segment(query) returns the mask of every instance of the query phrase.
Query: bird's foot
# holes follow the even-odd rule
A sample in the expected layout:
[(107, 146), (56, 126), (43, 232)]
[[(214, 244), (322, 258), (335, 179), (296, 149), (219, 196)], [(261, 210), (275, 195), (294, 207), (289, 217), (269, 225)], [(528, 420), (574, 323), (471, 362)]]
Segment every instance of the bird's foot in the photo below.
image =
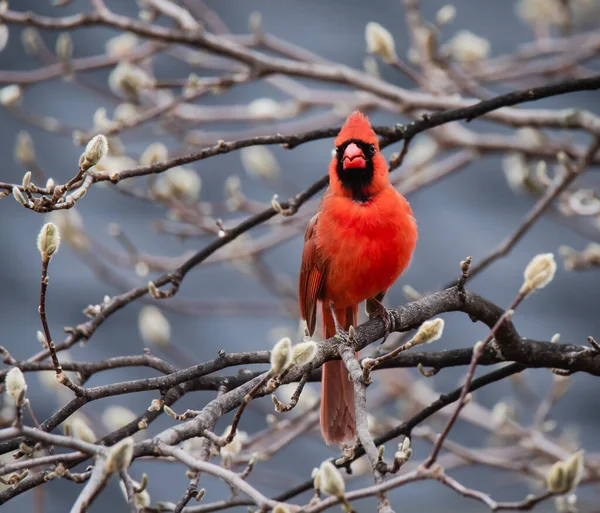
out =
[(337, 319), (333, 305), (334, 304), (330, 304), (330, 308), (332, 315), (336, 331), (335, 338), (339, 339), (343, 343), (347, 345), (353, 346), (354, 342), (355, 334), (355, 329), (352, 325), (348, 327), (348, 331), (345, 331), (340, 324)]
[(370, 300), (374, 308), (369, 314), (369, 319), (381, 318), (384, 323), (385, 329), (384, 335), (381, 344), (385, 343), (386, 339), (393, 330), (394, 332), (395, 323), (395, 319), (393, 315), (380, 301), (375, 298), (371, 298)]

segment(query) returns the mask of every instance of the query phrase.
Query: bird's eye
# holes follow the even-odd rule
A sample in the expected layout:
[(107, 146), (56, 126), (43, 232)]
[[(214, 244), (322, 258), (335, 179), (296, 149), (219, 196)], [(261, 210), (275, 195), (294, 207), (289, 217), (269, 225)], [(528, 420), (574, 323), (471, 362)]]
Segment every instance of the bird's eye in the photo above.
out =
[(372, 157), (375, 153), (375, 146), (374, 144), (370, 144), (369, 147), (369, 152)]

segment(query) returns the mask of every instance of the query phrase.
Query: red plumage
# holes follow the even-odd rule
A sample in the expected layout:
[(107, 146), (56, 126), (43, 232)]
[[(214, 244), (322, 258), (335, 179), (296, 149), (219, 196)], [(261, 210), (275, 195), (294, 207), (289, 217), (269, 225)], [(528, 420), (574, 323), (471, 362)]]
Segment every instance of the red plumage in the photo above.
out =
[[(335, 141), (337, 151), (329, 166), (330, 183), (317, 213), (310, 222), (306, 232), (299, 283), (299, 294), (301, 313), (311, 335), (315, 331), (317, 303), (322, 302), (323, 334), (326, 339), (335, 335), (335, 327), (330, 308), (332, 303), (338, 321), (344, 329), (357, 324), (358, 304), (372, 298), (381, 299), (408, 265), (417, 242), (417, 226), (408, 202), (390, 183), (387, 164), (379, 150), (377, 138), (366, 116), (358, 111), (349, 116)], [(323, 367), (321, 402), (321, 430), (327, 444), (352, 441), (355, 437), (354, 397), (352, 384), (347, 378), (347, 372), (342, 361), (329, 361)]]

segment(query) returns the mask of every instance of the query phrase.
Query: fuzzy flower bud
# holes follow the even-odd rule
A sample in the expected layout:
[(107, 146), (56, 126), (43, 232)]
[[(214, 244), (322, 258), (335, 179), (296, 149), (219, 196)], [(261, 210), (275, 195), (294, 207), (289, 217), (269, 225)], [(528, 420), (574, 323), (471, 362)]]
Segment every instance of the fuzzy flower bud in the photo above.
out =
[(473, 63), (487, 58), (490, 52), (490, 44), (488, 40), (478, 36), (470, 31), (462, 30), (455, 34), (453, 38), (444, 46), (443, 51), (450, 54), (456, 61), (464, 63)]
[(269, 179), (276, 179), (280, 173), (280, 167), (274, 155), (269, 149), (264, 146), (250, 146), (241, 150), (240, 155), (243, 167), (249, 176), (256, 178)]
[(451, 4), (447, 4), (438, 10), (436, 14), (436, 20), (438, 25), (442, 26), (452, 22), (456, 15), (456, 10), (455, 6)]
[(558, 461), (550, 468), (546, 476), (546, 485), (549, 491), (556, 493), (565, 494), (571, 491), (579, 485), (583, 471), (583, 451), (578, 451), (570, 456), (564, 461)]
[(18, 367), (13, 367), (7, 374), (5, 380), (6, 390), (8, 394), (14, 399), (17, 406), (21, 406), (23, 403), (27, 389), (27, 385), (22, 371)]
[(20, 86), (16, 85), (10, 85), (0, 89), (0, 104), (5, 107), (13, 107), (19, 104), (22, 98), (22, 90)]
[(320, 490), (327, 494), (338, 498), (343, 497), (345, 490), (345, 482), (342, 476), (336, 467), (329, 461), (324, 461), (321, 465), (318, 473), (320, 484)]
[(13, 186), (12, 191), (13, 196), (17, 202), (26, 207), (29, 203), (28, 199), (25, 197), (18, 187), (14, 187)]
[(102, 413), (102, 420), (104, 424), (109, 431), (115, 431), (137, 419), (137, 416), (132, 411), (125, 407), (119, 406), (110, 406)]
[(95, 165), (108, 153), (108, 143), (107, 138), (103, 135), (97, 135), (88, 142), (80, 162), (81, 169), (86, 170)]
[(115, 92), (130, 98), (136, 98), (142, 90), (153, 87), (154, 81), (144, 70), (127, 62), (122, 62), (109, 74), (109, 87)]
[(317, 350), (317, 346), (314, 342), (310, 341), (300, 343), (293, 347), (292, 354), (292, 363), (295, 365), (303, 365), (311, 361), (314, 357)]
[(54, 223), (50, 222), (44, 225), (40, 231), (37, 240), (37, 246), (42, 258), (42, 262), (49, 262), (53, 254), (57, 252), (60, 246), (60, 233), (57, 227)]
[(14, 160), (20, 165), (24, 167), (30, 167), (30, 165), (35, 163), (35, 152), (32, 139), (28, 132), (24, 131), (18, 132), (14, 153)]
[(168, 158), (168, 149), (164, 144), (160, 143), (152, 143), (145, 149), (140, 158), (140, 164), (146, 166), (154, 165), (159, 162), (165, 162)]
[(185, 167), (175, 167), (160, 175), (156, 182), (154, 191), (159, 197), (174, 198), (189, 202), (196, 201), (199, 197), (201, 191), (202, 183), (200, 176), (194, 171)]
[(442, 335), (444, 327), (444, 320), (440, 318), (435, 319), (426, 321), (421, 325), (413, 339), (413, 345), (419, 345), (425, 343), (430, 343), (434, 341), (439, 339)]
[(83, 441), (91, 443), (95, 443), (97, 439), (96, 435), (92, 429), (86, 421), (80, 417), (75, 416), (70, 423), (70, 428), (71, 432), (74, 437)]
[(37, 54), (42, 44), (41, 38), (40, 34), (38, 30), (34, 28), (28, 27), (23, 30), (21, 34), (21, 41), (23, 45), (25, 51), (28, 55), (32, 55)]
[(109, 452), (107, 458), (106, 468), (109, 473), (114, 473), (127, 470), (131, 462), (133, 455), (133, 447), (134, 443), (133, 438), (128, 437), (109, 448)]
[(271, 369), (274, 374), (280, 374), (289, 368), (292, 363), (292, 344), (289, 338), (285, 337), (280, 340), (274, 347), (271, 353)]
[(138, 38), (133, 34), (127, 32), (112, 38), (107, 41), (105, 45), (106, 52), (109, 56), (123, 58), (127, 57), (134, 49), (137, 44)]
[(273, 508), (272, 513), (290, 513), (290, 511), (288, 507), (284, 504), (283, 503), (279, 503)]
[(545, 287), (553, 280), (556, 270), (556, 262), (552, 253), (548, 253), (544, 254), (538, 254), (532, 259), (526, 268), (524, 274), (524, 282), (520, 290), (520, 293), (529, 293), (536, 289), (540, 289)]
[(169, 322), (160, 309), (154, 306), (144, 306), (140, 311), (138, 319), (138, 329), (141, 337), (144, 343), (161, 347), (165, 347), (169, 344), (171, 336), (171, 330)]
[(257, 119), (271, 119), (278, 118), (283, 107), (276, 101), (270, 98), (260, 98), (252, 101), (248, 106), (248, 110), (251, 116)]
[(72, 58), (73, 50), (73, 42), (71, 37), (69, 33), (65, 32), (59, 35), (56, 42), (56, 53), (58, 58), (64, 66), (69, 66)]
[[(242, 451), (243, 446), (244, 442), (249, 438), (246, 432), (237, 430), (235, 435), (232, 441), (228, 444), (221, 448), (220, 453), (224, 463), (228, 468), (233, 458)], [(223, 433), (223, 437), (228, 437), (231, 431), (232, 426), (228, 426)]]
[(396, 54), (394, 38), (389, 31), (379, 24), (375, 22), (370, 22), (366, 24), (365, 32), (365, 36), (368, 53), (379, 55), (386, 62), (394, 61), (396, 58)]
[(4, 50), (4, 49), (8, 43), (9, 37), (9, 30), (7, 26), (1, 23), (0, 28), (0, 51)]

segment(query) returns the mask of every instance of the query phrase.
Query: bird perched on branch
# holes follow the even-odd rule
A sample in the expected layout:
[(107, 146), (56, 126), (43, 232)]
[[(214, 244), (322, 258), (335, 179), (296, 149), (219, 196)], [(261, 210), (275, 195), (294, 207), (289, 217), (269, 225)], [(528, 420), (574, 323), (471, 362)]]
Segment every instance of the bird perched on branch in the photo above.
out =
[[(381, 317), (386, 326), (386, 334), (392, 329), (393, 318), (381, 303), (385, 294), (408, 265), (417, 242), (417, 227), (413, 213), (407, 201), (390, 183), (386, 160), (380, 152), (377, 137), (366, 116), (357, 111), (350, 115), (335, 140), (335, 152), (329, 167), (329, 185), (316, 214), (310, 222), (306, 231), (299, 282), (299, 296), (301, 312), (311, 336), (315, 332), (317, 304), (321, 304), (323, 324), (323, 336), (327, 339), (357, 324), (358, 306), (362, 301), (367, 301), (366, 308), (370, 317)], [(321, 402), (321, 431), (327, 444), (354, 441), (356, 433), (353, 385), (341, 360), (327, 361), (323, 367)]]

